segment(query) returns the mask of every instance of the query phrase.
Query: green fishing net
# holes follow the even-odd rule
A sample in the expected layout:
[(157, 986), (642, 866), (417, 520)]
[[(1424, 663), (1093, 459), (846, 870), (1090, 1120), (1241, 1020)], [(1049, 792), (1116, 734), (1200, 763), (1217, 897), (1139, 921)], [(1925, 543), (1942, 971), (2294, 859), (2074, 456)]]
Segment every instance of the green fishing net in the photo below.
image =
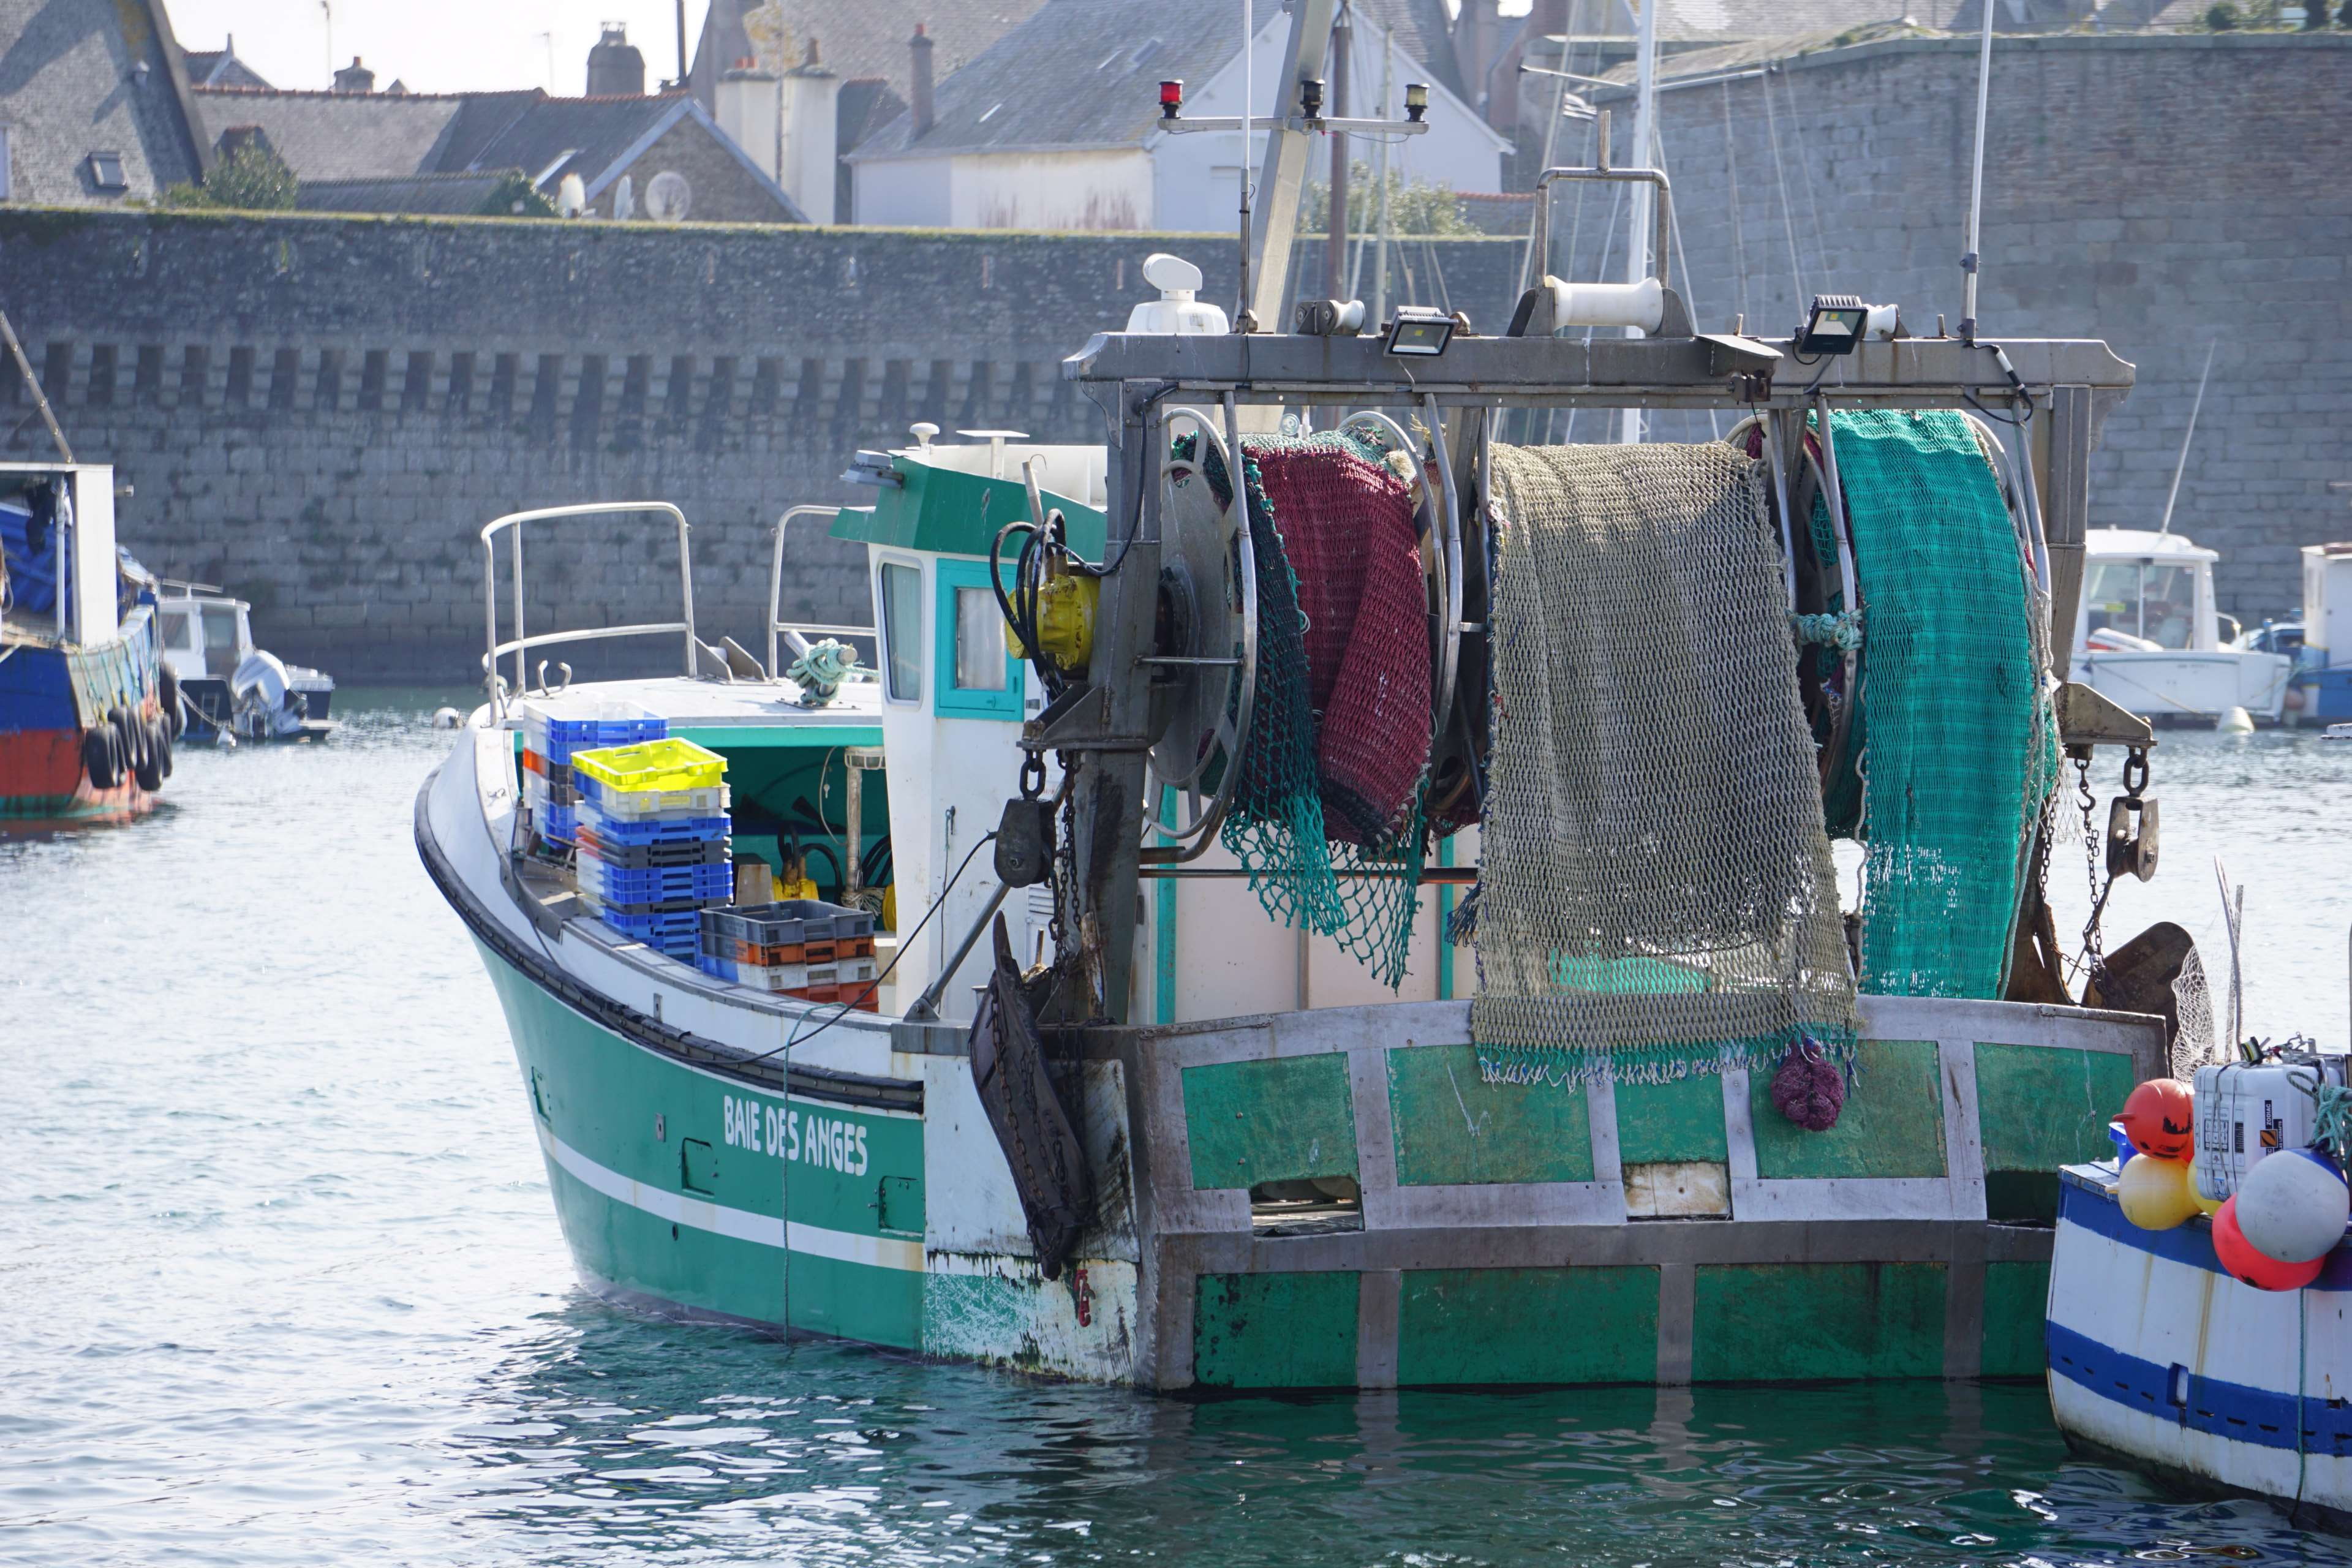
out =
[[(1253, 451), (1269, 442), (1339, 444), (1372, 462), (1379, 454), (1337, 433), (1298, 437), (1250, 437), (1244, 443), (1243, 467), (1258, 592), (1257, 673), (1249, 733), (1220, 839), (1249, 873), (1249, 885), (1272, 920), (1328, 937), (1392, 990), (1404, 977), (1426, 848), (1425, 784), (1417, 788), (1403, 823), (1381, 844), (1361, 847), (1331, 841), (1327, 833), (1318, 756), (1318, 716), (1312, 709), (1305, 633), (1297, 584)], [(1213, 447), (1202, 468), (1221, 505), (1231, 503), (1231, 480), (1220, 454)], [(1177, 450), (1189, 457), (1192, 437), (1179, 437)]]
[[(1993, 468), (1969, 419), (1953, 411), (1861, 410), (1832, 415), (1835, 462), (1851, 528), (1865, 628), (1852, 770), (1860, 777), (1864, 877), (1860, 944), (1864, 990), (1886, 994), (1998, 998), (2004, 989), (2021, 889), (2033, 837), (2057, 777), (2058, 737), (2047, 690), (2044, 612)], [(1835, 560), (1823, 513), (1815, 529), (1815, 548)]]

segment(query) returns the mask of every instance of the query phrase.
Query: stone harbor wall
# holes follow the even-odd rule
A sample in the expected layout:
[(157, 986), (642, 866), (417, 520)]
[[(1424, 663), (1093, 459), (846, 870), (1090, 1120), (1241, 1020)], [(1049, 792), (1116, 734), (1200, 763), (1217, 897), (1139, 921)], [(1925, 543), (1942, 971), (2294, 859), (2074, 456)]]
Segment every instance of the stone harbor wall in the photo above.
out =
[[(2352, 174), (2333, 152), (2352, 105), (2352, 35), (2327, 34), (1997, 37), (1990, 106), (1979, 317), (1980, 337), (2102, 336), (2138, 369), (2137, 388), (2107, 422), (2093, 475), (2094, 526), (2157, 528), (2209, 345), (2215, 345), (2211, 376), (2174, 515), (2173, 529), (2223, 552), (2216, 580), (2221, 607), (2248, 620), (2300, 610), (2299, 546), (2352, 536), (2352, 497), (2326, 487), (2352, 478)], [(1800, 58), (1771, 72), (1661, 93), (1658, 131), (1689, 269), (1675, 268), (1702, 330), (1722, 330), (1743, 311), (1750, 330), (1786, 333), (1815, 291), (1897, 302), (1912, 331), (1933, 333), (1939, 311), (1958, 331), (1978, 64), (1975, 38), (1896, 40)], [(1580, 277), (1598, 276), (1604, 240), (1622, 258), (1626, 216), (1589, 186), (1582, 208), (1563, 198), (1551, 269), (1558, 271), (1573, 238)], [(1602, 90), (1619, 163), (1633, 161), (1631, 95)], [(1590, 161), (1590, 131), (1564, 127), (1562, 161)]]
[[(1142, 299), (1141, 258), (1170, 248), (1203, 265), (1209, 300), (1231, 300), (1234, 245), (1226, 236), (1072, 235), (0, 210), (0, 293), (81, 457), (115, 463), (136, 493), (121, 504), (122, 540), (157, 571), (225, 584), (252, 601), (264, 646), (353, 679), (473, 679), (483, 641), (480, 526), (508, 510), (601, 500), (671, 500), (693, 521), (699, 624), (762, 648), (770, 529), (785, 506), (870, 498), (838, 478), (856, 447), (902, 442), (912, 420), (1083, 442), (1105, 437), (1103, 416), (1058, 377), (1058, 361)], [(2094, 522), (2154, 527), (2209, 342), (2219, 348), (2174, 527), (2222, 551), (2221, 605), (2249, 619), (2296, 606), (2296, 547), (2352, 533), (2335, 479), (2350, 479), (2352, 184), (2338, 148), (2352, 87), (2352, 37), (2037, 37), (1997, 41), (1979, 315), (1985, 337), (2105, 334), (2141, 374), (2095, 458)], [(1660, 132), (1689, 270), (1675, 269), (1703, 328), (1785, 331), (1815, 290), (1898, 301), (1915, 331), (1956, 322), (1976, 64), (1973, 40), (1901, 40), (1802, 58), (1777, 71), (1662, 94)], [(676, 616), (675, 552), (646, 526), (598, 522), (530, 549), (531, 629)], [(1464, 308), (1488, 331), (1507, 318), (1524, 244), (1497, 237), (1407, 246), (1394, 285), (1401, 299)], [(869, 619), (857, 557), (810, 530), (793, 543), (783, 607), (813, 620)], [(1561, 200), (1551, 269), (1599, 277), (1625, 219), (1594, 190)], [(0, 375), (0, 457), (46, 456), (47, 439), (14, 374)], [(1631, 159), (1631, 103), (1608, 92), (1621, 163)], [(639, 668), (672, 663), (666, 641), (627, 649)], [(1659, 436), (1706, 436), (1706, 422), (1660, 420)], [(1297, 271), (1320, 279), (1321, 245), (1307, 241)], [(582, 674), (614, 668), (613, 656), (581, 656)], [(1562, 159), (1590, 158), (1567, 131)]]
[[(475, 679), (484, 639), (481, 526), (507, 510), (598, 500), (659, 500), (677, 503), (692, 523), (698, 626), (762, 650), (772, 529), (788, 505), (871, 500), (840, 477), (857, 447), (907, 444), (908, 424), (1022, 430), (1045, 441), (1102, 441), (1103, 416), (1059, 374), (1058, 361), (1147, 297), (1139, 263), (1160, 248), (1188, 255), (1208, 272), (1205, 299), (1231, 298), (1234, 243), (1223, 236), (1038, 235), (80, 212), (0, 210), (0, 292), (79, 458), (114, 463), (135, 493), (121, 504), (121, 538), (152, 570), (226, 585), (254, 604), (257, 639), (278, 653), (357, 679)], [(533, 536), (528, 557), (530, 630), (676, 618), (676, 550), (652, 523), (602, 520)], [(1413, 246), (1412, 277), (1489, 322), (1512, 300), (1522, 242), (1480, 239)], [(869, 622), (861, 554), (810, 527), (793, 536), (783, 608), (807, 620)], [(1, 457), (47, 457), (47, 435), (13, 371), (0, 379)], [(676, 667), (672, 641), (568, 654), (582, 673)]]

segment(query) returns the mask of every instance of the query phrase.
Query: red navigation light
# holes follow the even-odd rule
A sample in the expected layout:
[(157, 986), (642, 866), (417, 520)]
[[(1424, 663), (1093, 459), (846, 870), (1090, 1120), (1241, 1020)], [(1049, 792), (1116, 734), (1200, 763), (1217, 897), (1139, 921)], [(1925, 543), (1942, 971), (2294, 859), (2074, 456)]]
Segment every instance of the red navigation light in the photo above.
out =
[(1160, 82), (1160, 104), (1163, 120), (1171, 121), (1177, 119), (1183, 101), (1183, 83), (1181, 79), (1165, 79)]

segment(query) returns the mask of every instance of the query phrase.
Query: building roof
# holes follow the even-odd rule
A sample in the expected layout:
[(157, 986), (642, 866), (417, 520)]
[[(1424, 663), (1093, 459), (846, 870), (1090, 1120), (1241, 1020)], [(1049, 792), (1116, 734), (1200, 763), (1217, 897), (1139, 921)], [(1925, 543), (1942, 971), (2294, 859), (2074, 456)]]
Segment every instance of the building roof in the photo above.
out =
[[(156, 197), (170, 184), (198, 181), (209, 167), (211, 142), (190, 95), (185, 66), (161, 0), (0, 0), (0, 121), (9, 130), (9, 199), (19, 202), (99, 205)], [(102, 190), (91, 175), (90, 158), (94, 153), (113, 153), (121, 160), (122, 188)]]
[(472, 215), (481, 213), (490, 198), (516, 170), (458, 174), (418, 174), (377, 178), (303, 182), (299, 186), (296, 205), (300, 210), (382, 214)]
[[(810, 41), (817, 43), (820, 62), (846, 79), (871, 78), (885, 81), (902, 102), (909, 97), (911, 61), (909, 42), (919, 22), (934, 42), (934, 79), (942, 79), (982, 54), (1004, 34), (1035, 12), (1045, 0), (773, 0), (781, 7), (785, 37), (762, 62), (771, 68), (801, 65)], [(694, 57), (690, 83), (697, 99), (709, 109), (718, 78), (743, 58), (763, 58), (743, 23), (744, 14), (765, 9), (761, 0), (711, 0)]]
[(235, 55), (233, 34), (226, 37), (224, 48), (215, 51), (183, 51), (191, 86), (268, 89), (272, 85)]
[(352, 179), (436, 171), (442, 167), (443, 146), (468, 100), (462, 95), (349, 93), (199, 87), (194, 94), (207, 119), (221, 125), (257, 125), (300, 181)]
[(196, 94), (221, 123), (257, 126), (305, 187), (322, 183), (345, 185), (347, 201), (357, 201), (373, 182), (397, 182), (413, 176), (499, 173), (519, 168), (540, 188), (551, 191), (565, 174), (579, 174), (592, 200), (628, 168), (631, 162), (681, 121), (692, 120), (772, 195), (787, 221), (808, 221), (782, 189), (685, 93), (556, 99), (541, 90), (435, 95), (204, 89)]
[[(902, 113), (861, 142), (850, 155), (854, 159), (1024, 149), (1139, 146), (1159, 121), (1156, 82), (1168, 78), (1203, 83), (1239, 58), (1238, 10), (1232, 0), (1050, 0), (973, 61), (937, 82), (933, 128), (917, 138), (910, 111)], [(1350, 0), (1360, 24), (1392, 28), (1398, 49), (1458, 95), (1458, 79), (1442, 0)], [(1261, 33), (1282, 16), (1282, 0), (1253, 0)], [(1415, 39), (1436, 39), (1437, 61), (1420, 55)]]

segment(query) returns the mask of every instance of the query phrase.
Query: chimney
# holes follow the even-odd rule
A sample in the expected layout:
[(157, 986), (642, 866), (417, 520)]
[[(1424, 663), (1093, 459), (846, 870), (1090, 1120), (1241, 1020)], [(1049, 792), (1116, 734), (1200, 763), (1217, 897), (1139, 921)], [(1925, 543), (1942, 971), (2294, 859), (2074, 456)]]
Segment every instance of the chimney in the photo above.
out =
[(934, 45), (922, 23), (918, 23), (910, 45), (911, 58), (910, 94), (914, 137), (919, 138), (929, 132), (935, 125), (935, 101), (932, 56)]
[(333, 75), (333, 90), (339, 93), (365, 94), (373, 92), (374, 86), (374, 73), (362, 66), (360, 57), (355, 56), (351, 66), (335, 71)]
[(587, 65), (586, 92), (591, 97), (641, 96), (645, 93), (646, 67), (641, 52), (626, 41), (625, 27), (618, 24), (605, 24), (598, 44), (590, 50)]

